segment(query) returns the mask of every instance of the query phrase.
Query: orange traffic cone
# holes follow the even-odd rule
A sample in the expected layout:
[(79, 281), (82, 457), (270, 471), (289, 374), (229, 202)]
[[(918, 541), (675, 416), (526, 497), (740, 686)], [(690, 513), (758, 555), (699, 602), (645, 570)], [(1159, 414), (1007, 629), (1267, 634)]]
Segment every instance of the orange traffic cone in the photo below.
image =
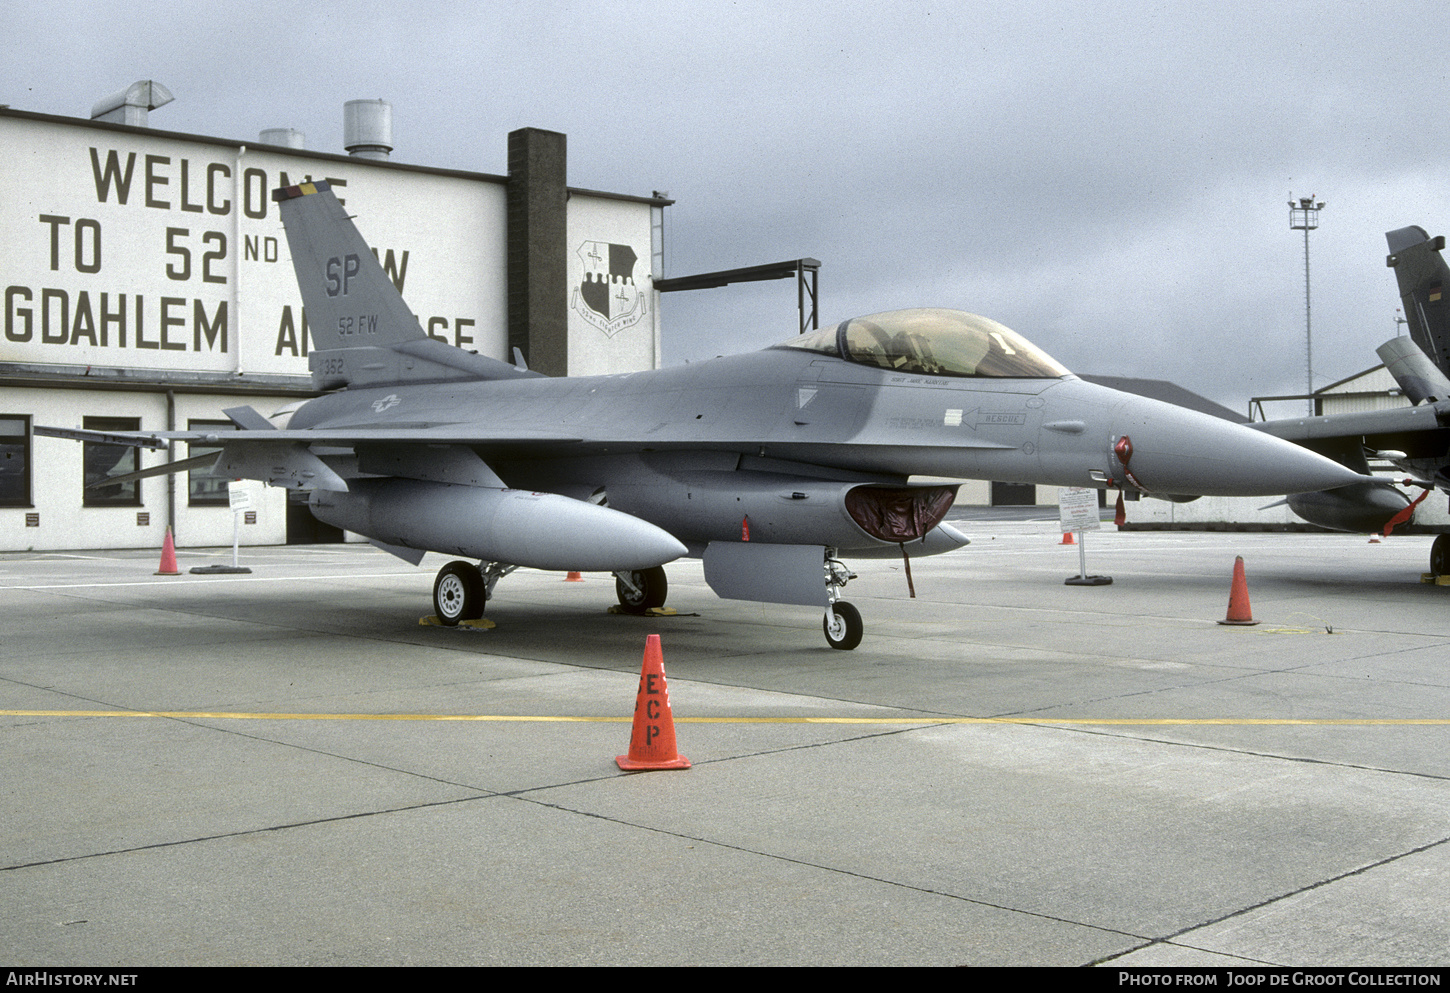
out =
[(1064, 532), (1061, 540), (1060, 545), (1073, 545), (1076, 543), (1074, 538), (1072, 532)]
[(566, 576), (565, 582), (584, 582), (580, 572), (576, 571), (569, 571)]
[(678, 754), (671, 707), (669, 703), (659, 635), (648, 635), (643, 661), (628, 756), (616, 756), (616, 763), (624, 771), (640, 771), (690, 768), (691, 762)]
[(1243, 557), (1238, 555), (1235, 562), (1231, 593), (1226, 618), (1217, 623), (1224, 625), (1239, 625), (1243, 626), (1254, 625), (1258, 623), (1252, 616), (1246, 581)]
[(170, 525), (166, 530), (160, 563), (155, 575), (172, 576), (181, 574), (177, 566), (174, 542)]

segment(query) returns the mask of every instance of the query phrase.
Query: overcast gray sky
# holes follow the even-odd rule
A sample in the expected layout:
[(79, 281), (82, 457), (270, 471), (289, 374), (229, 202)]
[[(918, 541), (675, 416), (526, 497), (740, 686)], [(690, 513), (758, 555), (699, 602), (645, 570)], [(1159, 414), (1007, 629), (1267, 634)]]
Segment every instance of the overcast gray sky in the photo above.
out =
[[(383, 97), (394, 105), (395, 161), (504, 174), (506, 132), (529, 125), (568, 134), (570, 185), (633, 194), (669, 191), (667, 276), (810, 256), (820, 259), (823, 320), (912, 306), (950, 306), (998, 318), (1078, 372), (1167, 378), (1241, 410), (1248, 395), (1302, 392), (1305, 372), (1302, 234), (1288, 230), (1288, 196), (1315, 194), (1327, 204), (1311, 240), (1316, 387), (1375, 365), (1374, 347), (1394, 334), (1398, 301), (1383, 232), (1410, 224), (1450, 234), (1443, 7), (1428, 2), (1246, 3), (788, 2), (322, 2), (178, 3), (150, 0), (0, 4), (0, 102), (29, 111), (86, 117), (93, 102), (141, 78), (161, 81), (177, 99), (151, 116), (155, 128), (249, 140), (265, 127), (300, 127), (310, 149), (340, 153), (344, 101)], [(665, 296), (666, 363), (762, 347), (795, 331), (795, 286), (786, 281)]]

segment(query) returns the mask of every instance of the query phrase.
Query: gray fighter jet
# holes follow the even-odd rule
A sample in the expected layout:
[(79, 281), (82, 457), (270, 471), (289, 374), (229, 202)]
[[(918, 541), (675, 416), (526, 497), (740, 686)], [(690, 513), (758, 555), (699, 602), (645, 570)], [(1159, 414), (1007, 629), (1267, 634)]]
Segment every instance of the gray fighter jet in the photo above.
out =
[[(1450, 493), (1450, 270), (1441, 254), (1446, 242), (1443, 236), (1431, 238), (1423, 228), (1412, 226), (1385, 233), (1390, 251), (1386, 264), (1394, 269), (1410, 333), (1385, 342), (1376, 351), (1413, 406), (1382, 411), (1274, 420), (1252, 426), (1276, 437), (1292, 440), (1361, 473), (1368, 473), (1370, 456), (1387, 461), (1410, 475), (1409, 485)], [(1305, 520), (1332, 529), (1368, 533), (1385, 533), (1410, 519), (1413, 501), (1383, 478), (1329, 490), (1291, 495), (1286, 499), (1292, 511)], [(1437, 575), (1450, 574), (1450, 535), (1440, 534), (1432, 544), (1430, 571)]]
[[(428, 550), (461, 557), (442, 567), (434, 584), (434, 610), (445, 625), (480, 616), (497, 580), (517, 567), (613, 572), (621, 606), (636, 613), (664, 606), (666, 563), (684, 555), (703, 557), (706, 581), (722, 597), (817, 606), (829, 645), (850, 650), (863, 636), (860, 614), (838, 594), (853, 575), (840, 558), (926, 555), (955, 550), (968, 540), (944, 521), (958, 487), (908, 481), (912, 474), (1075, 486), (1130, 488), (1155, 495), (1253, 495), (1320, 490), (1361, 481), (1362, 475), (1297, 445), (1209, 416), (1083, 382), (1025, 339), (994, 320), (950, 309), (904, 310), (848, 320), (755, 353), (632, 374), (553, 379), (428, 338), (324, 182), (275, 191), (314, 340), (309, 364), (321, 395), (276, 425), (248, 407), (227, 411), (239, 430), (222, 434), (171, 432), (143, 436), (154, 443), (173, 438), (223, 446), (212, 472), (309, 490), (312, 513), (416, 564)], [(37, 429), (37, 433), (137, 443), (144, 437)]]

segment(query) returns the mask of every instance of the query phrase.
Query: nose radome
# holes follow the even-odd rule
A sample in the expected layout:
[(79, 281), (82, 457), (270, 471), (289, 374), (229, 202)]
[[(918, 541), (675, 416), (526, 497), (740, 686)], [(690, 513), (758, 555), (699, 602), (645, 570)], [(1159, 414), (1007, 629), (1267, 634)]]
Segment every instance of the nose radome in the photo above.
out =
[(1146, 398), (1126, 397), (1113, 412), (1113, 475), (1153, 493), (1184, 495), (1278, 495), (1323, 490), (1365, 481), (1365, 477), (1313, 451), (1220, 418)]

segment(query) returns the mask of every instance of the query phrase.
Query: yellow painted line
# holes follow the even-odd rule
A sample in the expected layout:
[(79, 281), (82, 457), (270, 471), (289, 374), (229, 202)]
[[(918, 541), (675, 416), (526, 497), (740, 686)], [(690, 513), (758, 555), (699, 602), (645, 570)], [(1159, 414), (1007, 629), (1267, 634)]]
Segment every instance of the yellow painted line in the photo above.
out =
[[(899, 717), (675, 717), (675, 723), (871, 725), (965, 725), (982, 724), (1037, 725), (1157, 726), (1166, 725), (1379, 726), (1450, 725), (1450, 718), (1406, 718), (1402, 719), (1348, 718), (1301, 719), (1289, 718), (1071, 718), (1037, 717), (994, 718), (942, 717), (913, 718)], [(490, 715), (314, 713), (281, 713), (91, 710), (0, 710), (0, 717), (99, 717), (204, 719), (271, 720), (429, 721), (523, 723), (630, 723), (633, 716)]]

